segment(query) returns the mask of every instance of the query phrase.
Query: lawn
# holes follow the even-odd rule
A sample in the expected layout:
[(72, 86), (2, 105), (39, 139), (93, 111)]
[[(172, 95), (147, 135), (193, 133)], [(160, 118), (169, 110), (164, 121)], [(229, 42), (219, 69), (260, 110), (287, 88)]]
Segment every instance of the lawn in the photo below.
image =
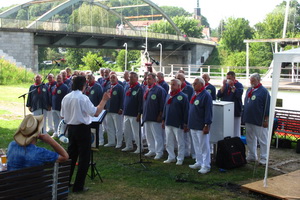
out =
[[(101, 176), (104, 181), (102, 184), (97, 176), (93, 181), (88, 176), (86, 180), (86, 186), (91, 189), (83, 194), (74, 194), (70, 193), (69, 199), (126, 199), (130, 200), (135, 199), (220, 199), (225, 200), (234, 199), (238, 200), (263, 199), (270, 199), (256, 194), (241, 192), (239, 185), (263, 179), (264, 175), (264, 167), (256, 164), (248, 164), (241, 168), (221, 172), (212, 162), (212, 169), (210, 173), (203, 175), (199, 174), (196, 170), (192, 170), (187, 166), (195, 163), (191, 158), (187, 158), (182, 166), (177, 166), (174, 164), (163, 164), (163, 160), (167, 158), (166, 152), (163, 159), (156, 161), (150, 159), (151, 164), (145, 164), (146, 170), (140, 163), (131, 165), (130, 164), (139, 161), (139, 156), (132, 153), (124, 153), (117, 149), (110, 147), (100, 147), (98, 152), (93, 153), (97, 168), (100, 172)], [(0, 110), (0, 148), (6, 148), (11, 140), (23, 117), (23, 108), (22, 99), (18, 99), (17, 97), (27, 92), (28, 87), (22, 86), (0, 86), (1, 97), (0, 98), (1, 105)], [(278, 172), (270, 169), (269, 176), (279, 175)], [(41, 141), (38, 145), (45, 146)]]

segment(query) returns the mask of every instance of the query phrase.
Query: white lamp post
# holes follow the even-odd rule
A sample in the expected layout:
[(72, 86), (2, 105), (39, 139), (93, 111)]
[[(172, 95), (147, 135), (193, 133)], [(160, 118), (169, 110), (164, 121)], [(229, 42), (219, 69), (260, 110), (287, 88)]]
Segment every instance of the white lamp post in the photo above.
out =
[(124, 43), (123, 47), (125, 47), (125, 72), (127, 69), (127, 43)]
[(162, 45), (163, 44), (159, 43), (158, 42), (157, 47), (160, 47), (160, 63), (159, 61), (160, 65), (160, 73), (162, 70)]

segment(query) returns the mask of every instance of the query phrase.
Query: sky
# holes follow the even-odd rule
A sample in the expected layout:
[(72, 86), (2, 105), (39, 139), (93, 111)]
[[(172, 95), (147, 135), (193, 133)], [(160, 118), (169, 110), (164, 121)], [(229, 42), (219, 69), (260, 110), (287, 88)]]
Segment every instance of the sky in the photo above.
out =
[[(199, 0), (201, 10), (201, 14), (206, 17), (209, 23), (211, 28), (215, 28), (218, 26), (221, 19), (225, 19), (231, 17), (240, 18), (244, 18), (250, 21), (250, 25), (252, 26), (257, 23), (263, 21), (266, 15), (274, 9), (276, 5), (280, 4), (284, 0)], [(151, 0), (159, 6), (175, 6), (182, 7), (189, 12), (193, 12), (194, 8), (197, 7), (197, 0)], [(9, 6), (13, 4), (19, 4), (29, 1), (27, 0), (0, 0), (0, 7), (4, 7)]]

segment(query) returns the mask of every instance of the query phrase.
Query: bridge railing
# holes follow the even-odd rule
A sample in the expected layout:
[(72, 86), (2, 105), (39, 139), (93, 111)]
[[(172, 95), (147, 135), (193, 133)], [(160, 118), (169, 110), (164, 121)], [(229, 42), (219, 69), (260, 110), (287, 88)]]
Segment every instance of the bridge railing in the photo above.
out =
[(149, 32), (149, 30), (147, 34), (145, 30), (139, 30), (123, 29), (120, 31), (119, 29), (106, 27), (92, 26), (76, 24), (63, 23), (59, 22), (55, 22), (45, 21), (47, 22), (40, 21), (22, 20), (12, 19), (0, 18), (0, 28), (24, 29), (35, 30), (55, 31), (70, 32), (93, 33), (97, 34), (116, 35), (121, 35), (139, 37), (146, 37), (146, 33), (149, 38), (162, 39), (182, 41), (186, 41), (198, 43), (202, 43), (210, 45), (215, 45), (215, 43), (207, 40), (197, 38), (185, 37), (181, 35), (175, 35), (159, 33)]

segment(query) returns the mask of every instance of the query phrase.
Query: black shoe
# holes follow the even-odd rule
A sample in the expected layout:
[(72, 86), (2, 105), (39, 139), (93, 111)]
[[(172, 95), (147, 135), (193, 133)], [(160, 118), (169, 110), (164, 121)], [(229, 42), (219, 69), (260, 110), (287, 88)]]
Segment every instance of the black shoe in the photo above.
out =
[(82, 192), (86, 192), (90, 189), (86, 187), (84, 187), (84, 188), (80, 190), (75, 190), (77, 189), (74, 190), (73, 188), (73, 193)]

